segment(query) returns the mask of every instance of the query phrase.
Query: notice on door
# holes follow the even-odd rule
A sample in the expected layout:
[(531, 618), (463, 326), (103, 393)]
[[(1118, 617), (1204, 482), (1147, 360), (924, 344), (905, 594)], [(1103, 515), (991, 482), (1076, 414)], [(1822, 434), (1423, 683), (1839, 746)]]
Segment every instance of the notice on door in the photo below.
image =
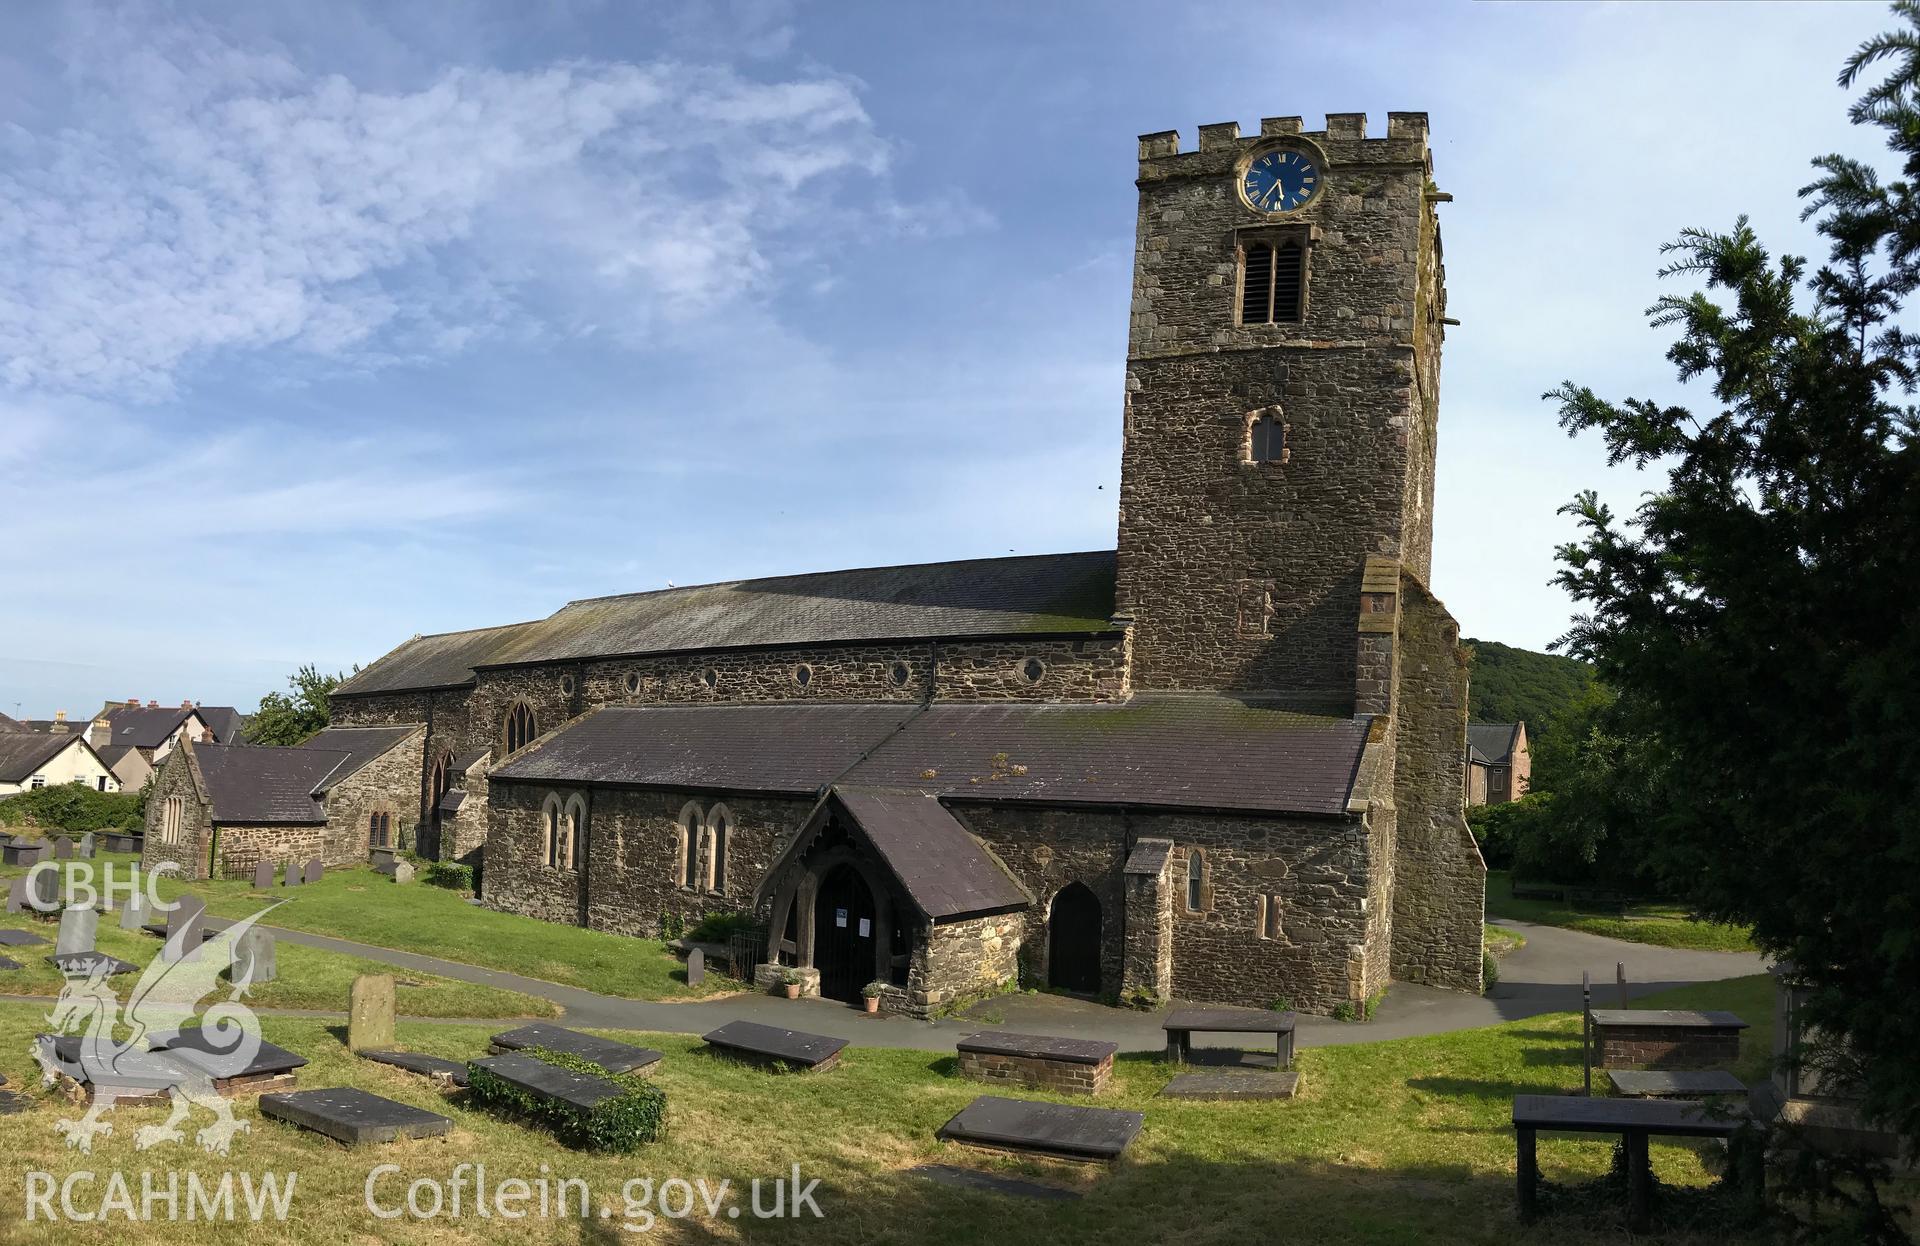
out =
[(849, 914), (847, 909), (839, 907), (836, 911), (835, 923), (837, 928), (846, 928), (848, 925), (848, 920)]
[(858, 936), (864, 938), (871, 936), (871, 924), (870, 919), (864, 918), (860, 918), (858, 925)]

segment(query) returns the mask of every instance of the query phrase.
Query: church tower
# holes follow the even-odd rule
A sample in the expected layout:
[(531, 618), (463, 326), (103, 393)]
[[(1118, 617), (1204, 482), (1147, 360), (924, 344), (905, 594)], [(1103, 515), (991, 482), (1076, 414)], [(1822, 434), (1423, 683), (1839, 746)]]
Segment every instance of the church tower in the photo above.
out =
[(1386, 688), (1370, 698), (1364, 595), (1405, 571), (1424, 583), (1430, 569), (1440, 349), (1446, 321), (1440, 246), (1425, 113), (1392, 113), (1384, 137), (1368, 138), (1363, 114), (1329, 114), (1324, 131), (1303, 131), (1299, 118), (1267, 118), (1256, 137), (1241, 137), (1236, 123), (1201, 126), (1197, 151), (1182, 154), (1175, 131), (1145, 135), (1139, 140), (1137, 241), (1131, 311), (1118, 546), (1118, 611), (1133, 620), (1133, 686), (1142, 690), (1212, 689), (1276, 693), (1334, 713), (1384, 707)]

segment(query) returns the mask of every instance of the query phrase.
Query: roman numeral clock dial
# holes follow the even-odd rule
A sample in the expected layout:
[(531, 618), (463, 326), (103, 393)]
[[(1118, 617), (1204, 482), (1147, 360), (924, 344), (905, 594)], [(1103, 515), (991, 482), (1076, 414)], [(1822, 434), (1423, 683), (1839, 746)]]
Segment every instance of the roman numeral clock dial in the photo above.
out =
[(1289, 211), (1301, 207), (1315, 195), (1321, 180), (1320, 170), (1311, 158), (1297, 151), (1273, 151), (1254, 158), (1243, 176), (1242, 192), (1249, 205), (1259, 211), (1272, 212)]

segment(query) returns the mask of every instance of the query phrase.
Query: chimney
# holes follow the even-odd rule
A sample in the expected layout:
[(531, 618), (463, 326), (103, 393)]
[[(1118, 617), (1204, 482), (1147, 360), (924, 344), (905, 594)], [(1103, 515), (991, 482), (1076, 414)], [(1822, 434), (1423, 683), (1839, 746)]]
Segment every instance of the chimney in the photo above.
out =
[(157, 700), (152, 700), (150, 699), (147, 704), (147, 708), (158, 708), (158, 704)]
[(183, 699), (180, 708), (184, 710), (192, 710), (196, 708), (196, 703), (189, 699)]
[(56, 710), (54, 720), (56, 724), (64, 726), (66, 719), (66, 711), (62, 710)]

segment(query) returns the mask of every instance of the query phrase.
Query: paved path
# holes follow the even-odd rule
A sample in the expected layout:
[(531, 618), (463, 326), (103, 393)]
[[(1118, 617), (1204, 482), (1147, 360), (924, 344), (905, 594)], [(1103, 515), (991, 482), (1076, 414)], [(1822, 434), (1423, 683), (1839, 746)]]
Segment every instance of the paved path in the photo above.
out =
[[(869, 1046), (951, 1051), (956, 1037), (991, 1026), (1118, 1042), (1123, 1050), (1162, 1050), (1161, 1013), (1135, 1012), (1052, 995), (1010, 995), (987, 1000), (962, 1017), (933, 1022), (868, 1015), (840, 1003), (815, 999), (790, 1001), (755, 992), (685, 1003), (633, 1001), (500, 971), (276, 927), (276, 936), (289, 942), (383, 962), (400, 968), (535, 995), (563, 1006), (567, 1023), (577, 1027), (699, 1034), (736, 1018), (841, 1037)], [(1630, 998), (1696, 982), (1720, 980), (1765, 972), (1765, 962), (1756, 954), (1689, 951), (1624, 942), (1550, 926), (1507, 920), (1497, 923), (1525, 934), (1528, 944), (1503, 960), (1501, 982), (1485, 997), (1396, 983), (1371, 1024), (1344, 1024), (1320, 1017), (1301, 1017), (1297, 1046), (1339, 1045), (1470, 1029), (1545, 1013), (1578, 1010), (1582, 969), (1592, 973), (1598, 1002), (1614, 1003), (1616, 962), (1626, 965)]]

